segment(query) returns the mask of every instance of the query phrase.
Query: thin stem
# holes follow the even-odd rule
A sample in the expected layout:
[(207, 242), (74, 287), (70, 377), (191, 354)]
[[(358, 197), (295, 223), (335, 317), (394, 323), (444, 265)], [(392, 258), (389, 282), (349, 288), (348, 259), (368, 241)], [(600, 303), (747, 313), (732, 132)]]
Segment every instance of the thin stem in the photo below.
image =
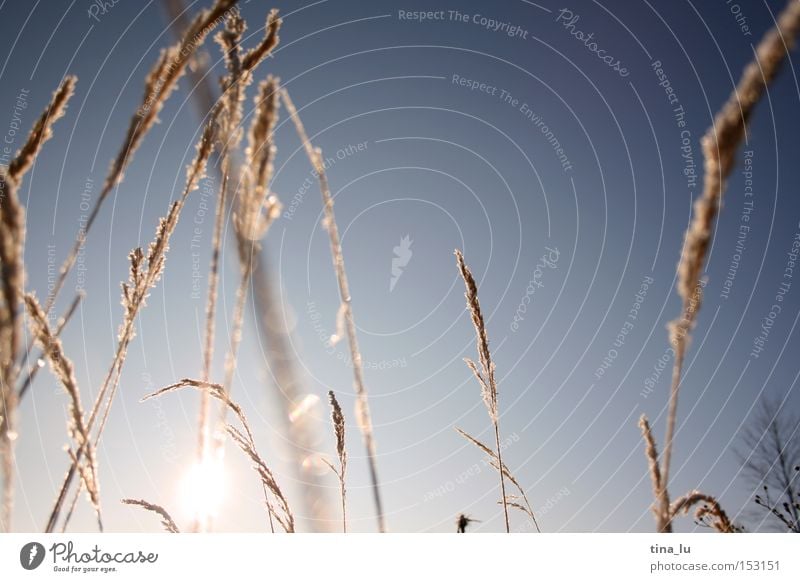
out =
[[(505, 481), (503, 471), (499, 471), (500, 475), (501, 494), (503, 502), (504, 516), (506, 529), (506, 533), (510, 533), (510, 526), (507, 501), (505, 489)], [(498, 423), (496, 420), (494, 424), (498, 462), (501, 468), (504, 467), (502, 460), (501, 451), (499, 429)]]
[(343, 316), (353, 366), (354, 382), (357, 398), (357, 420), (364, 441), (379, 532), (384, 533), (386, 529), (376, 464), (376, 447), (373, 434), (367, 392), (363, 377), (363, 367), (352, 309), (352, 303), (338, 228), (334, 211), (334, 205), (325, 171), (321, 150), (314, 148), (307, 135), (293, 103), (286, 89), (282, 89), (282, 97), (317, 176), (322, 196), (325, 218), (325, 223), (329, 236), (332, 259), (336, 273)]
[(673, 369), (669, 401), (664, 450), (662, 460), (660, 489), (659, 493), (661, 522), (659, 530), (664, 533), (672, 533), (672, 524), (669, 518), (670, 512), (670, 498), (667, 490), (676, 422), (682, 370), (685, 354), (685, 338), (680, 338), (675, 349), (675, 361)]
[[(205, 382), (210, 381), (214, 347), (216, 307), (218, 294), (220, 251), (224, 221), (226, 194), (229, 177), (229, 155), (226, 149), (222, 154), (222, 177), (217, 204), (212, 243), (212, 250), (206, 309), (206, 323), (201, 380)], [(200, 427), (198, 449), (198, 459), (203, 459), (208, 449), (210, 442), (210, 420), (209, 416), (210, 402), (210, 395), (204, 391), (201, 396), (201, 404), (199, 418)]]
[(344, 476), (340, 476), (340, 489), (341, 499), (342, 513), (343, 533), (347, 533), (346, 505), (346, 496)]
[(102, 189), (91, 211), (86, 223), (78, 232), (70, 252), (62, 264), (57, 278), (44, 309), (49, 312), (62, 289), (74, 265), (105, 200), (114, 188), (122, 182), (126, 169), (147, 133), (155, 125), (159, 113), (170, 96), (189, 63), (221, 17), (233, 7), (237, 0), (217, 0), (211, 8), (204, 10), (196, 16), (182, 38), (172, 47), (163, 52), (148, 77), (142, 104), (132, 118), (123, 145), (112, 163)]
[[(155, 240), (151, 245), (146, 259), (148, 266), (145, 273), (138, 272), (141, 278), (123, 285), (126, 312), (120, 332), (116, 352), (90, 413), (86, 426), (87, 434), (91, 433), (104, 402), (105, 408), (94, 442), (94, 448), (98, 445), (105, 428), (119, 383), (128, 347), (134, 336), (135, 323), (140, 310), (144, 305), (149, 290), (156, 284), (162, 273), (164, 257), (168, 250), (170, 238), (176, 226), (188, 195), (196, 189), (199, 181), (205, 173), (207, 161), (212, 152), (216, 127), (216, 113), (204, 129), (203, 136), (198, 146), (198, 154), (187, 176), (187, 183), (179, 199), (171, 204), (166, 218), (163, 218), (158, 227)], [(90, 443), (86, 442), (75, 453), (75, 457), (65, 477), (55, 503), (51, 511), (45, 531), (50, 534), (55, 527), (77, 467)], [(142, 249), (135, 249), (130, 256), (132, 263), (131, 278), (133, 278), (133, 263), (135, 255), (145, 261)], [(65, 529), (72, 514), (71, 509), (64, 522)], [(76, 496), (81, 492), (79, 484)]]
[[(27, 375), (20, 387), (18, 393), (18, 398), (20, 402), (27, 392), (39, 371), (43, 366), (39, 366), (39, 361), (44, 357), (44, 353), (40, 352), (36, 359), (35, 363), (29, 367)], [(54, 337), (59, 338), (61, 333), (77, 309), (78, 306), (85, 296), (84, 292), (79, 292), (73, 300), (64, 316), (63, 315), (54, 331)], [(26, 353), (25, 362), (28, 361), (30, 352), (33, 350), (33, 337)]]
[(702, 299), (703, 273), (717, 217), (721, 208), (727, 179), (736, 164), (736, 154), (746, 135), (747, 126), (755, 107), (763, 95), (768, 85), (775, 77), (800, 31), (800, 2), (790, 0), (777, 19), (776, 25), (765, 34), (755, 49), (755, 58), (746, 66), (736, 87), (715, 116), (712, 124), (703, 137), (701, 143), (704, 159), (703, 191), (694, 204), (692, 219), (686, 231), (677, 273), (678, 277), (677, 291), (682, 300), (681, 318), (670, 323), (670, 339), (675, 351), (662, 465), (658, 521), (659, 531), (670, 532), (673, 516), (669, 502), (668, 487), (677, 412), (678, 398), (685, 354), (692, 329), (695, 324)]

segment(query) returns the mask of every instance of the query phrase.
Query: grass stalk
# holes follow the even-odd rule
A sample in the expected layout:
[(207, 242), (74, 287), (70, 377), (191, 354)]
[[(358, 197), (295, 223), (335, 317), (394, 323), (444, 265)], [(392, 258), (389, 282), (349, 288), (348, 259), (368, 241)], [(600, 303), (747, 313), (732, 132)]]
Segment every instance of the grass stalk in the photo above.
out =
[(331, 409), (331, 418), (337, 445), (336, 448), (339, 461), (339, 469), (326, 460), (323, 460), (338, 478), (340, 487), (340, 494), (342, 513), (342, 532), (347, 534), (346, 501), (346, 490), (345, 481), (346, 477), (347, 457), (345, 434), (345, 421), (343, 413), (334, 392), (332, 390), (328, 392)]
[(16, 359), (21, 347), (23, 298), (26, 277), (24, 259), (26, 228), (25, 210), (19, 199), (18, 192), (24, 177), (33, 164), (44, 144), (52, 135), (52, 127), (64, 114), (68, 103), (74, 92), (76, 77), (68, 76), (62, 82), (29, 133), (25, 142), (6, 168), (0, 172), (0, 263), (3, 267), (0, 282), (0, 378), (0, 463), (3, 479), (0, 495), (0, 531), (10, 532), (14, 489), (14, 442), (16, 438), (16, 410), (19, 398), (16, 386), (19, 369)]
[[(701, 142), (705, 161), (703, 192), (694, 204), (692, 219), (686, 232), (678, 269), (678, 294), (682, 301), (681, 315), (669, 324), (669, 335), (675, 354), (670, 391), (663, 453), (657, 485), (651, 458), (651, 475), (656, 491), (656, 512), (657, 532), (671, 532), (674, 513), (668, 490), (683, 364), (702, 300), (704, 283), (702, 276), (717, 216), (721, 207), (727, 179), (735, 165), (737, 152), (746, 135), (747, 125), (757, 104), (780, 69), (789, 49), (793, 47), (800, 28), (800, 2), (790, 0), (778, 18), (775, 27), (768, 31), (755, 49), (755, 58), (745, 68), (739, 82), (716, 116)], [(652, 448), (648, 440), (648, 451)], [(644, 429), (645, 422), (640, 421)]]
[(155, 513), (160, 516), (162, 525), (167, 532), (172, 533), (181, 533), (175, 522), (168, 512), (161, 506), (139, 499), (122, 499), (123, 504), (138, 506), (148, 511)]
[(175, 44), (161, 52), (158, 60), (147, 76), (142, 102), (132, 117), (122, 146), (112, 162), (102, 188), (89, 214), (85, 225), (77, 234), (71, 250), (60, 267), (59, 273), (45, 307), (46, 313), (51, 309), (64, 285), (69, 274), (72, 269), (104, 202), (115, 187), (122, 182), (126, 170), (147, 134), (158, 121), (158, 116), (184, 74), (189, 63), (195, 56), (207, 37), (227, 13), (234, 9), (237, 0), (216, 0), (211, 8), (202, 10), (193, 20), (181, 39)]
[[(196, 157), (187, 170), (187, 181), (180, 198), (171, 204), (167, 215), (160, 220), (154, 240), (151, 244), (146, 255), (140, 247), (135, 249), (129, 254), (130, 266), (129, 282), (122, 284), (122, 302), (124, 309), (124, 319), (121, 325), (114, 357), (92, 407), (87, 424), (87, 431), (91, 433), (101, 412), (102, 416), (94, 438), (94, 447), (98, 445), (108, 419), (126, 356), (128, 347), (135, 334), (135, 325), (139, 312), (145, 305), (150, 289), (154, 287), (161, 277), (170, 239), (176, 227), (188, 195), (197, 188), (206, 171), (208, 159), (213, 151), (217, 133), (217, 117), (215, 113), (206, 125), (197, 147)], [(65, 476), (49, 516), (45, 530), (48, 534), (54, 530), (79, 462), (85, 453), (85, 446), (75, 452), (76, 462), (72, 462)], [(68, 524), (70, 512), (63, 526)], [(80, 493), (80, 484), (74, 496)]]
[(356, 418), (365, 446), (378, 527), (378, 531), (382, 533), (386, 532), (386, 526), (377, 471), (377, 456), (367, 392), (363, 376), (363, 364), (358, 342), (352, 307), (352, 302), (339, 233), (334, 210), (334, 202), (329, 187), (321, 150), (312, 145), (286, 88), (281, 91), (282, 98), (318, 180), (322, 197), (325, 219), (325, 227), (329, 235), (331, 254), (336, 274), (340, 298), (339, 314), (344, 324), (345, 332), (349, 345), (354, 377), (354, 386), (356, 393)]
[[(228, 71), (223, 83), (221, 126), (222, 145), (220, 154), (222, 178), (216, 208), (206, 309), (206, 323), (201, 380), (210, 381), (215, 341), (215, 322), (217, 310), (219, 278), (224, 220), (230, 197), (230, 188), (232, 156), (238, 149), (242, 134), (240, 126), (243, 117), (242, 104), (245, 91), (252, 81), (254, 70), (271, 52), (278, 44), (281, 22), (276, 10), (271, 10), (267, 17), (264, 38), (251, 50), (242, 52), (240, 41), (245, 30), (245, 23), (238, 14), (228, 17), (225, 29), (215, 37), (222, 49)], [(219, 451), (224, 434), (223, 430), (225, 409), (221, 409), (219, 421), (212, 430), (208, 393), (203, 393), (200, 404), (198, 455), (199, 459)], [(226, 357), (224, 386), (229, 390), (232, 381), (241, 333), (246, 294), (252, 268), (243, 265), (241, 282), (238, 289), (234, 317), (234, 331), (229, 352)], [(203, 529), (208, 525), (197, 522), (194, 529)]]
[[(465, 296), (467, 304), (476, 333), (476, 344), (481, 368), (479, 370), (476, 364), (470, 359), (464, 360), (481, 386), (482, 397), (494, 429), (497, 462), (500, 468), (504, 467), (500, 443), (497, 385), (495, 378), (495, 365), (492, 360), (487, 332), (479, 301), (477, 285), (471, 272), (465, 262), (462, 252), (456, 249), (455, 253), (459, 272), (465, 284)], [(505, 486), (505, 472), (499, 469), (501, 497), (503, 507), (506, 532), (510, 534), (510, 526), (508, 510), (508, 503)]]

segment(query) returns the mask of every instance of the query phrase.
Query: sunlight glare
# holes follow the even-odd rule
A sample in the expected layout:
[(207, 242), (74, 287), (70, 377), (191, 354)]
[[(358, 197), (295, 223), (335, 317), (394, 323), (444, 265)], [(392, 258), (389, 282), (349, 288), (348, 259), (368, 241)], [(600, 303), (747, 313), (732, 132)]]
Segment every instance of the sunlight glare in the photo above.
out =
[(293, 407), (289, 415), (290, 422), (294, 423), (305, 417), (314, 411), (321, 399), (316, 394), (307, 394)]
[(185, 512), (197, 520), (204, 521), (217, 515), (224, 499), (227, 482), (222, 459), (209, 456), (204, 459), (193, 464), (186, 473), (181, 485), (181, 498), (183, 502)]

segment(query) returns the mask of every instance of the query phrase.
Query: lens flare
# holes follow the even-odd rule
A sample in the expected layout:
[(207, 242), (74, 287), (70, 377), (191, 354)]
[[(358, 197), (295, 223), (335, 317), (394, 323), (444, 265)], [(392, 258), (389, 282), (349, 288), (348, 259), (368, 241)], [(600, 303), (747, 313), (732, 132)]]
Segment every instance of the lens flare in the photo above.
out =
[(303, 397), (292, 409), (289, 415), (290, 422), (294, 423), (309, 416), (316, 408), (320, 400), (318, 396), (314, 394), (308, 394)]
[(331, 470), (329, 466), (321, 456), (316, 454), (312, 454), (305, 457), (302, 462), (303, 471), (310, 475), (319, 476), (327, 475)]

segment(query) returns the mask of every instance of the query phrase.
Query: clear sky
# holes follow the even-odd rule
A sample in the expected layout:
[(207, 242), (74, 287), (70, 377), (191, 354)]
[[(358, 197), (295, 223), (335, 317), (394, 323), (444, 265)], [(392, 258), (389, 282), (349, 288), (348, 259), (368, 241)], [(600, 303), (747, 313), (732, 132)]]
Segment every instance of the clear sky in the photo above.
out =
[[(459, 512), (481, 520), (475, 531), (502, 530), (497, 477), (452, 427), (489, 441), (493, 436), (480, 391), (461, 358), (475, 356), (474, 339), (452, 250), (461, 247), (478, 281), (497, 369), (505, 460), (525, 487), (544, 531), (650, 531), (652, 494), (637, 419), (646, 412), (662, 442), (671, 361), (665, 326), (680, 310), (673, 283), (682, 237), (701, 183), (700, 139), (783, 2), (641, 2), (573, 0), (569, 5), (521, 0), (409, 2), (337, 0), (269, 3), (257, 0), (241, 4), (255, 41), (271, 5), (284, 15), (280, 47), (258, 72), (277, 74), (294, 97), (312, 139), (326, 153), (350, 281), (378, 447), (378, 468), (390, 531), (452, 531)], [(670, 488), (676, 496), (696, 487), (719, 497), (729, 513), (748, 525), (751, 498), (734, 452), (737, 433), (762, 393), (797, 406), (799, 283), (792, 284), (759, 354), (752, 351), (780, 287), (800, 222), (796, 71), (791, 58), (755, 114), (728, 188), (708, 265), (706, 295), (687, 361)], [(16, 149), (64, 74), (79, 76), (76, 95), (21, 189), (28, 217), (28, 288), (47, 296), (48, 268), (63, 261), (80, 223), (82, 194), (96, 196), (142, 94), (145, 75), (172, 36), (162, 2), (121, 0), (102, 13), (87, 0), (1, 2), (0, 131)], [(156, 531), (157, 519), (116, 502), (123, 497), (145, 498), (170, 508), (183, 523), (180, 481), (194, 454), (198, 396), (187, 392), (140, 404), (145, 392), (200, 373), (205, 297), (216, 179), (213, 174), (190, 198), (168, 255), (166, 273), (142, 314), (99, 454), (101, 487), (108, 530)], [(293, 129), (282, 111), (273, 187), (285, 209), (264, 240), (303, 389), (320, 400), (307, 411), (323, 455), (336, 451), (324, 396), (330, 388), (339, 393), (348, 422), (350, 528), (375, 531), (366, 462), (354, 421), (352, 376), (344, 345), (325, 344), (335, 329), (338, 297), (316, 185)], [(74, 272), (59, 303), (63, 310), (81, 281), (88, 297), (63, 335), (88, 407), (112, 358), (120, 317), (119, 282), (127, 278), (127, 252), (150, 241), (158, 218), (180, 191), (201, 123), (185, 77), (103, 211), (86, 247), (80, 282)], [(42, 529), (66, 467), (65, 398), (48, 374), (41, 374), (20, 412), (15, 530)], [(303, 531), (310, 529), (287, 451), (283, 418), (250, 308), (233, 393), (251, 418), (260, 450), (284, 487)], [(227, 490), (215, 527), (224, 531), (265, 531), (256, 476), (231, 446)], [(235, 248), (226, 243), (219, 334), (226, 338), (238, 275)], [(334, 520), (338, 515), (336, 479), (321, 471)], [(72, 528), (90, 531), (95, 525), (83, 501)], [(216, 44), (206, 43), (213, 78), (223, 73)], [(513, 515), (514, 530), (530, 530), (522, 515)], [(223, 340), (213, 378), (221, 381)], [(414, 19), (419, 10), (435, 11), (432, 19)], [(27, 105), (14, 119), (19, 94)], [(209, 2), (188, 2), (194, 11)]]

